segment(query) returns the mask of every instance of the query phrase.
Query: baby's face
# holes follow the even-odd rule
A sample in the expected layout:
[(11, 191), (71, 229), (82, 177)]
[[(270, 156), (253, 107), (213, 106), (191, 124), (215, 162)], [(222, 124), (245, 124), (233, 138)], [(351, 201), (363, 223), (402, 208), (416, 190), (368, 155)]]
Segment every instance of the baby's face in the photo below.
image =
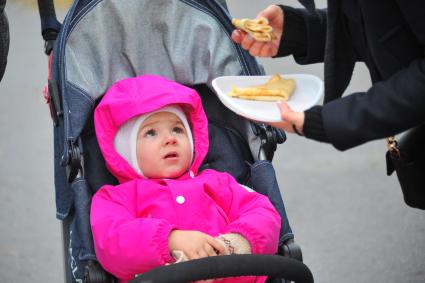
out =
[(168, 112), (158, 112), (148, 117), (142, 124), (138, 132), (136, 149), (138, 165), (146, 178), (176, 178), (180, 176), (188, 170), (191, 160), (191, 146), (184, 126), (180, 119), (175, 114)]

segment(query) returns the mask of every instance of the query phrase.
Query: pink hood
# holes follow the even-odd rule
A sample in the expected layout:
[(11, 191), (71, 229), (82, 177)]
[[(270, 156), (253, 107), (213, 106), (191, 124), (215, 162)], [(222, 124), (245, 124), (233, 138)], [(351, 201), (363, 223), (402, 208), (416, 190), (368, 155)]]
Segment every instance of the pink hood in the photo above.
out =
[(141, 178), (134, 170), (131, 166), (116, 150), (114, 146), (114, 140), (118, 130), (122, 125), (132, 118), (147, 113), (157, 110), (171, 104), (178, 104), (188, 113), (187, 117), (192, 129), (194, 148), (194, 157), (193, 162), (188, 173), (183, 175), (178, 179), (188, 179), (190, 170), (197, 176), (198, 170), (208, 151), (209, 142), (208, 135), (208, 122), (202, 106), (201, 100), (196, 91), (192, 89), (162, 77), (154, 75), (144, 75), (139, 77), (124, 79), (114, 83), (104, 96), (95, 111), (94, 116), (96, 133), (99, 145), (105, 159), (107, 167), (112, 174), (122, 183), (135, 179)]

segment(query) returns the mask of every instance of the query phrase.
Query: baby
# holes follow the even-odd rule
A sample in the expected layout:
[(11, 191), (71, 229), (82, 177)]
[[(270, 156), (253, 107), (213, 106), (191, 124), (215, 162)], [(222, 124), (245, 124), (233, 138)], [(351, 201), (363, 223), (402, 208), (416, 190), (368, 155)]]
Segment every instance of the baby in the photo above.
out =
[[(231, 175), (210, 169), (197, 172), (208, 151), (208, 123), (199, 97), (195, 90), (158, 76), (147, 75), (119, 81), (109, 89), (95, 111), (95, 127), (99, 145), (109, 170), (121, 183), (116, 186), (105, 185), (93, 196), (91, 208), (91, 224), (97, 258), (103, 267), (125, 283), (136, 275), (165, 264), (211, 256), (237, 253), (276, 254), (280, 227), (280, 217), (266, 196), (244, 189)], [(226, 278), (219, 282), (264, 282), (267, 277)]]

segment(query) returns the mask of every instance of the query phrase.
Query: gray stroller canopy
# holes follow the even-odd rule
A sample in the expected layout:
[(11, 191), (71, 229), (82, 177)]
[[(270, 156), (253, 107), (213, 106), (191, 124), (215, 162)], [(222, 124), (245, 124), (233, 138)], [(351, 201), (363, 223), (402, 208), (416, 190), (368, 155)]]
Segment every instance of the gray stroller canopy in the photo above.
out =
[(210, 84), (215, 77), (226, 75), (239, 75), (243, 73), (234, 45), (228, 36), (222, 36), (226, 33), (221, 23), (210, 13), (194, 8), (195, 3), (188, 1), (162, 0), (106, 0), (102, 1), (95, 1), (95, 8), (83, 10), (74, 20), (79, 22), (74, 25), (67, 39), (65, 53), (66, 81), (94, 99), (102, 95), (112, 83), (120, 79), (141, 74), (158, 74), (187, 85), (192, 85), (204, 83)]

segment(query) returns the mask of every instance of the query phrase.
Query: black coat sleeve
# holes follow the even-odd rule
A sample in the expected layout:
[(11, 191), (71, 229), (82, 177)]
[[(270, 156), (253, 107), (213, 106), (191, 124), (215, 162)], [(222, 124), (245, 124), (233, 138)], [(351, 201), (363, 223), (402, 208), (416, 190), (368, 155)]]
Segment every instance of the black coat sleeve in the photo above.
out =
[(291, 55), (291, 53), (298, 64), (309, 64), (323, 62), (324, 60), (324, 55), (326, 39), (326, 23), (327, 15), (326, 10), (318, 10), (314, 13), (310, 13), (305, 9), (297, 9), (287, 6), (280, 6), (284, 13), (284, 29), (280, 44), (278, 53), (276, 57)]
[(404, 131), (425, 122), (425, 57), (416, 59), (406, 68), (402, 69), (386, 80), (376, 83), (366, 92), (355, 93), (337, 100), (325, 104), (322, 109), (322, 115), (325, 132), (328, 139), (338, 150), (345, 150), (372, 140), (384, 138)]

